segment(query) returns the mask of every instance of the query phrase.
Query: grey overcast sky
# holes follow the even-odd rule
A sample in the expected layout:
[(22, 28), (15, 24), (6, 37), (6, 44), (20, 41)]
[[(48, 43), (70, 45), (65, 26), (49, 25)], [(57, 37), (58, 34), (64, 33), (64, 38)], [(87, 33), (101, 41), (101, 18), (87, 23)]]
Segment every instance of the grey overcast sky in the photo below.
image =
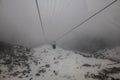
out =
[[(29, 46), (37, 46), (41, 45), (45, 43), (42, 31), (40, 24), (36, 6), (35, 1), (36, 0), (0, 0), (0, 24), (1, 22), (0, 29), (0, 34), (1, 40), (3, 40), (9, 42), (17, 43), (22, 44)], [(104, 7), (110, 3), (115, 0), (38, 0), (40, 11), (44, 29), (45, 29), (45, 33), (47, 38), (47, 41), (50, 42), (58, 38), (63, 34), (72, 28), (77, 25), (90, 16)], [(69, 34), (65, 37), (64, 37), (57, 43), (61, 46), (67, 48), (73, 49), (73, 47), (77, 49), (77, 48), (81, 46), (78, 45), (84, 45), (80, 43), (83, 43), (92, 42), (90, 41), (84, 40), (83, 38), (91, 40), (98, 38), (105, 40), (106, 43), (107, 41), (107, 44), (114, 45), (119, 44), (120, 42), (120, 0), (118, 0), (118, 1), (108, 8), (81, 26)]]

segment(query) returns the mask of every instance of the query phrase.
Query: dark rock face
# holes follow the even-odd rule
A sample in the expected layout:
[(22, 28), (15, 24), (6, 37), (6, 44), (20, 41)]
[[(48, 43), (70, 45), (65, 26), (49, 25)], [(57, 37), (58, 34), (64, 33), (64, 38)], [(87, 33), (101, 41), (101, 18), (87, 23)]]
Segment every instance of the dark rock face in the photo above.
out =
[[(18, 45), (12, 45), (7, 43), (1, 42), (0, 43), (0, 67), (2, 66), (7, 68), (7, 70), (5, 70), (5, 71), (1, 69), (0, 72), (0, 74), (10, 73), (9, 74), (8, 76), (10, 77), (11, 76), (15, 77), (19, 75), (22, 75), (20, 76), (19, 77), (19, 78), (23, 78), (23, 76), (29, 77), (27, 76), (30, 74), (31, 70), (29, 64), (32, 60), (33, 61), (33, 59), (31, 60), (29, 59), (33, 58), (31, 49)], [(20, 71), (16, 70), (19, 68), (23, 70)], [(3, 77), (4, 79), (4, 76)]]
[[(30, 66), (31, 63), (35, 63), (33, 64), (37, 66), (39, 64), (40, 66), (40, 62), (35, 58), (34, 58), (32, 49), (27, 48), (23, 46), (18, 45), (14, 45), (2, 42), (0, 42), (0, 75), (3, 75), (2, 78), (13, 77), (17, 77), (21, 79), (25, 78), (29, 78), (29, 79), (30, 80), (34, 79), (32, 78), (33, 75), (31, 74), (32, 70)], [(38, 71), (39, 72), (36, 72), (35, 76), (37, 77), (42, 75), (42, 74), (46, 73), (46, 69), (49, 68), (50, 68), (50, 64), (45, 64), (45, 65), (40, 67)], [(2, 70), (2, 66), (3, 67), (7, 68), (7, 70)], [(32, 77), (31, 78), (30, 78), (28, 77)]]
[(94, 74), (89, 72), (84, 76), (87, 78), (91, 78), (99, 80), (120, 80), (120, 78), (115, 78), (110, 75), (117, 74), (119, 74), (120, 72), (120, 67), (112, 67), (114, 68), (110, 68), (102, 69), (102, 70), (97, 73), (99, 74)]
[(54, 70), (53, 69), (53, 72), (57, 77), (58, 73), (58, 72)]

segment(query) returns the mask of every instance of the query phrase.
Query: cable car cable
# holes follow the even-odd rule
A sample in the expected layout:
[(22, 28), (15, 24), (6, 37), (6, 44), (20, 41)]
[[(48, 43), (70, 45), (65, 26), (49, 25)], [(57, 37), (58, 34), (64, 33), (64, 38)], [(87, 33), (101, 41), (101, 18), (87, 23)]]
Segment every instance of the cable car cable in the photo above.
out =
[(113, 4), (119, 0), (115, 0), (109, 4), (97, 12), (91, 16), (89, 17), (85, 20), (73, 28), (67, 32), (65, 33), (61, 36), (55, 40), (54, 41), (56, 42), (63, 38), (65, 36), (72, 32), (74, 30), (82, 25), (91, 19), (95, 16), (103, 11), (107, 8), (111, 6)]
[(44, 28), (43, 25), (42, 19), (39, 7), (38, 0), (35, 0), (36, 4), (37, 10), (39, 17), (39, 19), (41, 26), (44, 38), (45, 41), (47, 41)]

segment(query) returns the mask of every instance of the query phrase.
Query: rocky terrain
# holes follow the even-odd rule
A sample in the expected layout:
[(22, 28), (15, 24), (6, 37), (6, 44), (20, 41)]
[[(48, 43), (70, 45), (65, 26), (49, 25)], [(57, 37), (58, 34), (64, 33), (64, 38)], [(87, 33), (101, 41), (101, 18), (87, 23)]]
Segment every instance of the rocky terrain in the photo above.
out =
[[(70, 51), (62, 49), (63, 48), (57, 47), (56, 49), (52, 49), (51, 45), (44, 45), (44, 46), (32, 49), (27, 48), (22, 46), (17, 45), (13, 45), (1, 42), (0, 49), (0, 80), (120, 80), (120, 65), (119, 60), (120, 54), (120, 50), (115, 48), (115, 49), (108, 50), (98, 54), (98, 53), (91, 55), (86, 53)], [(107, 55), (108, 53), (109, 55), (109, 56)]]

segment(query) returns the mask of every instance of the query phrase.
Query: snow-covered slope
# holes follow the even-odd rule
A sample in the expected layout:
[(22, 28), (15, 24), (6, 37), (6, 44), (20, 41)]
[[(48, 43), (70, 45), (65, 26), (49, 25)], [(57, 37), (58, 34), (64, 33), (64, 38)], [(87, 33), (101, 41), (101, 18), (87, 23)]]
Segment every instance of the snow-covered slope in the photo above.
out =
[(114, 48), (110, 50), (108, 50), (103, 53), (102, 54), (107, 58), (120, 62), (120, 47), (115, 47), (117, 48)]
[(55, 49), (51, 49), (53, 48), (49, 45), (45, 45), (45, 46), (39, 48), (35, 48), (33, 49), (34, 53), (32, 55), (28, 60), (27, 62), (29, 65), (29, 67), (22, 66), (16, 67), (12, 73), (6, 71), (7, 65), (0, 65), (1, 72), (0, 79), (1, 80), (120, 80), (120, 64), (113, 61), (111, 61), (107, 59), (98, 59), (91, 57), (85, 57), (81, 55), (77, 54), (72, 51), (68, 51), (58, 47)]

